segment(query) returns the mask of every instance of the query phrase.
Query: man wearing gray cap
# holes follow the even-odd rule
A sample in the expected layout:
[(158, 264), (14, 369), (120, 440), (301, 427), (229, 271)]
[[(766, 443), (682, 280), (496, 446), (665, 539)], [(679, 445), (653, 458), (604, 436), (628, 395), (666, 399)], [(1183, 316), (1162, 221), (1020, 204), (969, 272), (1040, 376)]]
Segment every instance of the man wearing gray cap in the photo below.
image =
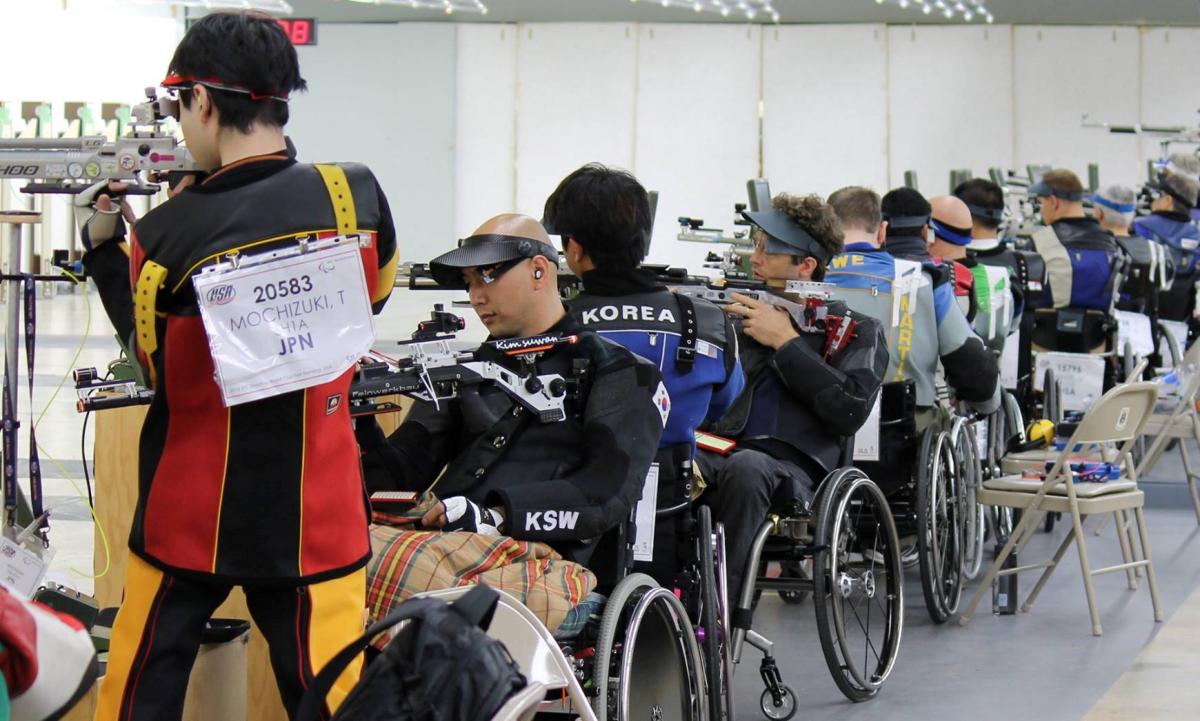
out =
[[(431, 273), (441, 286), (468, 290), (471, 305), (494, 340), (555, 336), (570, 342), (550, 345), (536, 354), (512, 355), (494, 343), (481, 346), (475, 358), (493, 361), (523, 378), (556, 374), (566, 380), (565, 420), (547, 421), (527, 411), (496, 383), (463, 386), (457, 398), (436, 404), (419, 400), (397, 430), (386, 440), (375, 423), (358, 430), (369, 491), (434, 491), (440, 500), (419, 519), (419, 529), (459, 531), (545, 543), (566, 559), (589, 567), (603, 584), (616, 581), (615, 557), (593, 554), (600, 539), (627, 519), (639, 498), (671, 406), (658, 369), (622, 347), (582, 328), (566, 311), (558, 295), (556, 251), (538, 220), (512, 213), (491, 219), (449, 252), (430, 262)], [(376, 582), (394, 571), (389, 566), (397, 548), (406, 542), (403, 531), (371, 534), (375, 556), (370, 567), (372, 615), (382, 616), (401, 595), (414, 591)]]
[[(767, 302), (735, 293), (727, 311), (737, 319), (738, 344), (747, 377), (746, 386), (727, 414), (708, 430), (737, 441), (737, 449), (728, 455), (700, 450), (695, 458), (706, 480), (716, 487), (708, 494), (715, 518), (726, 528), (731, 596), (739, 593), (745, 574), (757, 571), (745, 566), (755, 535), (774, 502), (811, 501), (817, 482), (839, 466), (845, 438), (855, 433), (868, 417), (887, 368), (888, 353), (882, 324), (875, 319), (855, 313), (836, 300), (827, 304), (828, 314), (853, 323), (843, 347), (832, 347), (826, 332), (799, 328), (790, 314)], [(756, 278), (774, 287), (792, 280), (822, 281), (827, 263), (842, 246), (842, 234), (834, 211), (817, 196), (798, 197), (782, 194), (775, 197), (771, 208), (742, 214), (751, 224), (755, 249), (750, 261)]]
[(1160, 317), (1170, 320), (1192, 321), (1195, 313), (1195, 284), (1200, 272), (1200, 258), (1197, 251), (1200, 246), (1200, 231), (1190, 217), (1191, 211), (1196, 208), (1200, 185), (1195, 179), (1181, 172), (1175, 172), (1169, 167), (1147, 186), (1154, 198), (1151, 204), (1151, 214), (1134, 220), (1133, 227), (1134, 234), (1160, 243), (1168, 249), (1175, 266), (1175, 277), (1170, 290), (1160, 298)]
[(1129, 268), (1121, 288), (1118, 308), (1146, 314), (1156, 318), (1158, 313), (1158, 295), (1169, 288), (1174, 266), (1165, 245), (1138, 235), (1131, 235), (1130, 228), (1135, 216), (1136, 202), (1134, 191), (1124, 186), (1111, 185), (1091, 196), (1093, 215), (1102, 228), (1112, 234), (1129, 259)]
[(1043, 305), (1055, 308), (1093, 309), (1108, 312), (1111, 308), (1124, 257), (1112, 234), (1104, 230), (1094, 218), (1087, 217), (1083, 207), (1084, 189), (1078, 177), (1071, 170), (1055, 169), (1046, 172), (1041, 180), (1029, 188), (1029, 195), (1039, 199), (1042, 218), (1046, 225), (1033, 235), (1033, 244), (1046, 263), (1049, 292), (1043, 295)]

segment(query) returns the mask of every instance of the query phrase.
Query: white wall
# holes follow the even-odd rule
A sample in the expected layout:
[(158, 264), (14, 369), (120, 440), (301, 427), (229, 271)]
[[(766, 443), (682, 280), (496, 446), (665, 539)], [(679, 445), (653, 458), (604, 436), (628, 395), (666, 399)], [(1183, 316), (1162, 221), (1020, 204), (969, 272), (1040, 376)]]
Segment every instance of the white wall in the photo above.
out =
[[(1014, 64), (1015, 162), (1019, 168), (1031, 163), (1070, 168), (1086, 183), (1088, 162), (1100, 163), (1101, 182), (1131, 182), (1144, 177), (1137, 140), (1128, 136), (1111, 135), (1101, 130), (1080, 127), (1083, 114), (1099, 120), (1114, 118), (1119, 123), (1135, 122), (1138, 117), (1139, 55), (1139, 31), (1130, 27), (1054, 27), (1022, 26), (1014, 29)], [(1191, 122), (1194, 118), (1180, 119), (1176, 122)], [(1114, 87), (1125, 92), (1111, 92)]]
[(396, 226), (401, 260), (425, 260), (453, 247), (454, 233), (457, 30), (453, 24), (322, 25), (317, 46), (299, 48), (301, 69), (310, 91), (293, 96), (292, 119), (287, 128), (302, 161), (351, 161), (369, 164), (387, 195)]
[(458, 27), (456, 76), (455, 209), (455, 238), (466, 237), (487, 218), (515, 208), (516, 114), (516, 64), (518, 27), (509, 25), (486, 25), (464, 24)]
[(765, 175), (771, 182), (773, 192), (818, 193), (824, 196), (845, 185), (866, 185), (883, 192), (887, 186), (887, 27), (880, 25), (819, 25), (766, 28), (763, 34), (763, 134), (765, 157)]
[(637, 74), (635, 156), (632, 168), (646, 188), (660, 192), (649, 259), (698, 271), (711, 245), (676, 241), (679, 216), (703, 218), (708, 226), (732, 229), (733, 204), (745, 200), (745, 180), (757, 176), (758, 130), (757, 108), (760, 68), (760, 30), (757, 26), (715, 25), (692, 29), (685, 25), (641, 25)]
[(632, 167), (634, 145), (635, 91), (637, 59), (637, 25), (618, 23), (567, 23), (521, 25), (517, 48), (516, 137), (516, 210), (541, 218), (545, 200), (563, 177), (583, 163), (597, 161), (625, 168)]
[(1012, 167), (1012, 55), (1010, 27), (1003, 26), (928, 26), (888, 28), (888, 96), (890, 139), (890, 187), (904, 183), (904, 170), (916, 170), (920, 189), (927, 197), (949, 193), (949, 174), (952, 169), (967, 168), (977, 176), (986, 177), (988, 166)]
[[(1200, 28), (1147, 28), (1142, 31), (1140, 85), (1141, 119), (1142, 124), (1162, 126), (1189, 125), (1194, 128), (1200, 123), (1200, 95), (1197, 91), (1200, 87)], [(1160, 144), (1155, 139), (1142, 140), (1142, 160), (1152, 160), (1160, 157)], [(1195, 150), (1195, 146), (1178, 145), (1171, 148), (1172, 152), (1187, 152)], [(1126, 122), (1118, 117), (1109, 122)]]

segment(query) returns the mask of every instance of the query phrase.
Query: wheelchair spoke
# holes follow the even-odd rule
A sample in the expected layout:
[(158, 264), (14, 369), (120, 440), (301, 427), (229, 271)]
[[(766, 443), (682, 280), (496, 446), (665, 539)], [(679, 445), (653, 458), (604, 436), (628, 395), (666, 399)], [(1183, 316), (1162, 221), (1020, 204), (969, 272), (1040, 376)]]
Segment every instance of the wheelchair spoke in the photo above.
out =
[(877, 661), (880, 661), (880, 656), (871, 639), (870, 634), (866, 627), (864, 626), (863, 621), (856, 607), (852, 603), (850, 607), (860, 628), (863, 632), (866, 639), (866, 643), (870, 650), (874, 655)]

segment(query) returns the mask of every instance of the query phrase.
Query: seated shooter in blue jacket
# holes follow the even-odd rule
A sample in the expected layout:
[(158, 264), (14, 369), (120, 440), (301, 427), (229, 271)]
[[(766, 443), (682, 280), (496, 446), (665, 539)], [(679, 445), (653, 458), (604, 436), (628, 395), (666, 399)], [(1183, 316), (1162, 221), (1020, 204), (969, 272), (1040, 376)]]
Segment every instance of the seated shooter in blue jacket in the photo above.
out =
[(1152, 192), (1158, 194), (1151, 205), (1151, 215), (1135, 219), (1131, 228), (1136, 235), (1161, 244), (1171, 256), (1175, 266), (1175, 277), (1169, 290), (1160, 297), (1160, 317), (1171, 320), (1192, 322), (1195, 310), (1195, 284), (1200, 268), (1200, 228), (1189, 216), (1197, 204), (1197, 196), (1200, 186), (1194, 179), (1184, 174), (1166, 170), (1151, 185)]
[[(629, 349), (658, 367), (669, 395), (670, 412), (656, 459), (659, 477), (656, 505), (663, 508), (683, 502), (691, 492), (691, 464), (695, 449), (695, 428), (722, 416), (745, 386), (732, 324), (714, 303), (672, 293), (649, 271), (640, 268), (653, 227), (647, 191), (631, 173), (590, 163), (568, 175), (545, 202), (543, 221), (551, 233), (560, 235), (568, 267), (582, 279), (583, 291), (567, 305), (570, 315), (582, 326)], [(674, 524), (660, 519), (655, 528), (655, 567), (644, 568), (668, 583), (673, 564)]]
[(1045, 173), (1041, 181), (1030, 187), (1029, 194), (1039, 199), (1041, 214), (1046, 226), (1033, 234), (1033, 245), (1046, 264), (1049, 293), (1043, 295), (1044, 307), (1100, 310), (1107, 312), (1112, 308), (1124, 261), (1124, 255), (1112, 234), (1104, 230), (1095, 219), (1086, 216), (1083, 205), (1084, 189), (1078, 177), (1071, 170), (1055, 169)]
[(885, 195), (886, 209), (873, 191), (859, 187), (846, 187), (830, 195), (830, 203), (840, 220), (846, 239), (844, 251), (831, 260), (826, 282), (842, 289), (839, 297), (855, 310), (881, 320), (888, 331), (888, 346), (891, 358), (885, 383), (914, 381), (918, 409), (917, 426), (919, 431), (935, 419), (937, 404), (935, 381), (939, 359), (959, 400), (966, 401), (979, 413), (992, 413), (1000, 403), (999, 363), (973, 330), (955, 299), (947, 268), (927, 262), (900, 259), (883, 249), (881, 245), (924, 247), (929, 228), (931, 207), (917, 191), (901, 188)]

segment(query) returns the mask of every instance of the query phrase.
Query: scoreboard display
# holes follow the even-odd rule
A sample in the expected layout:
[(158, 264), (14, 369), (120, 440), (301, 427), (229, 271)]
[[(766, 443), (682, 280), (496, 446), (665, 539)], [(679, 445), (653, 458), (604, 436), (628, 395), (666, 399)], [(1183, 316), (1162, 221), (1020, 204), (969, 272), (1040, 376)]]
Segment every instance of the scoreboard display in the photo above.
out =
[(278, 21), (294, 46), (308, 46), (317, 44), (317, 21), (312, 18), (282, 18)]
[[(317, 20), (313, 18), (278, 18), (278, 22), (294, 46), (315, 46), (317, 42)], [(190, 28), (197, 18), (188, 18), (185, 23), (185, 28)]]

